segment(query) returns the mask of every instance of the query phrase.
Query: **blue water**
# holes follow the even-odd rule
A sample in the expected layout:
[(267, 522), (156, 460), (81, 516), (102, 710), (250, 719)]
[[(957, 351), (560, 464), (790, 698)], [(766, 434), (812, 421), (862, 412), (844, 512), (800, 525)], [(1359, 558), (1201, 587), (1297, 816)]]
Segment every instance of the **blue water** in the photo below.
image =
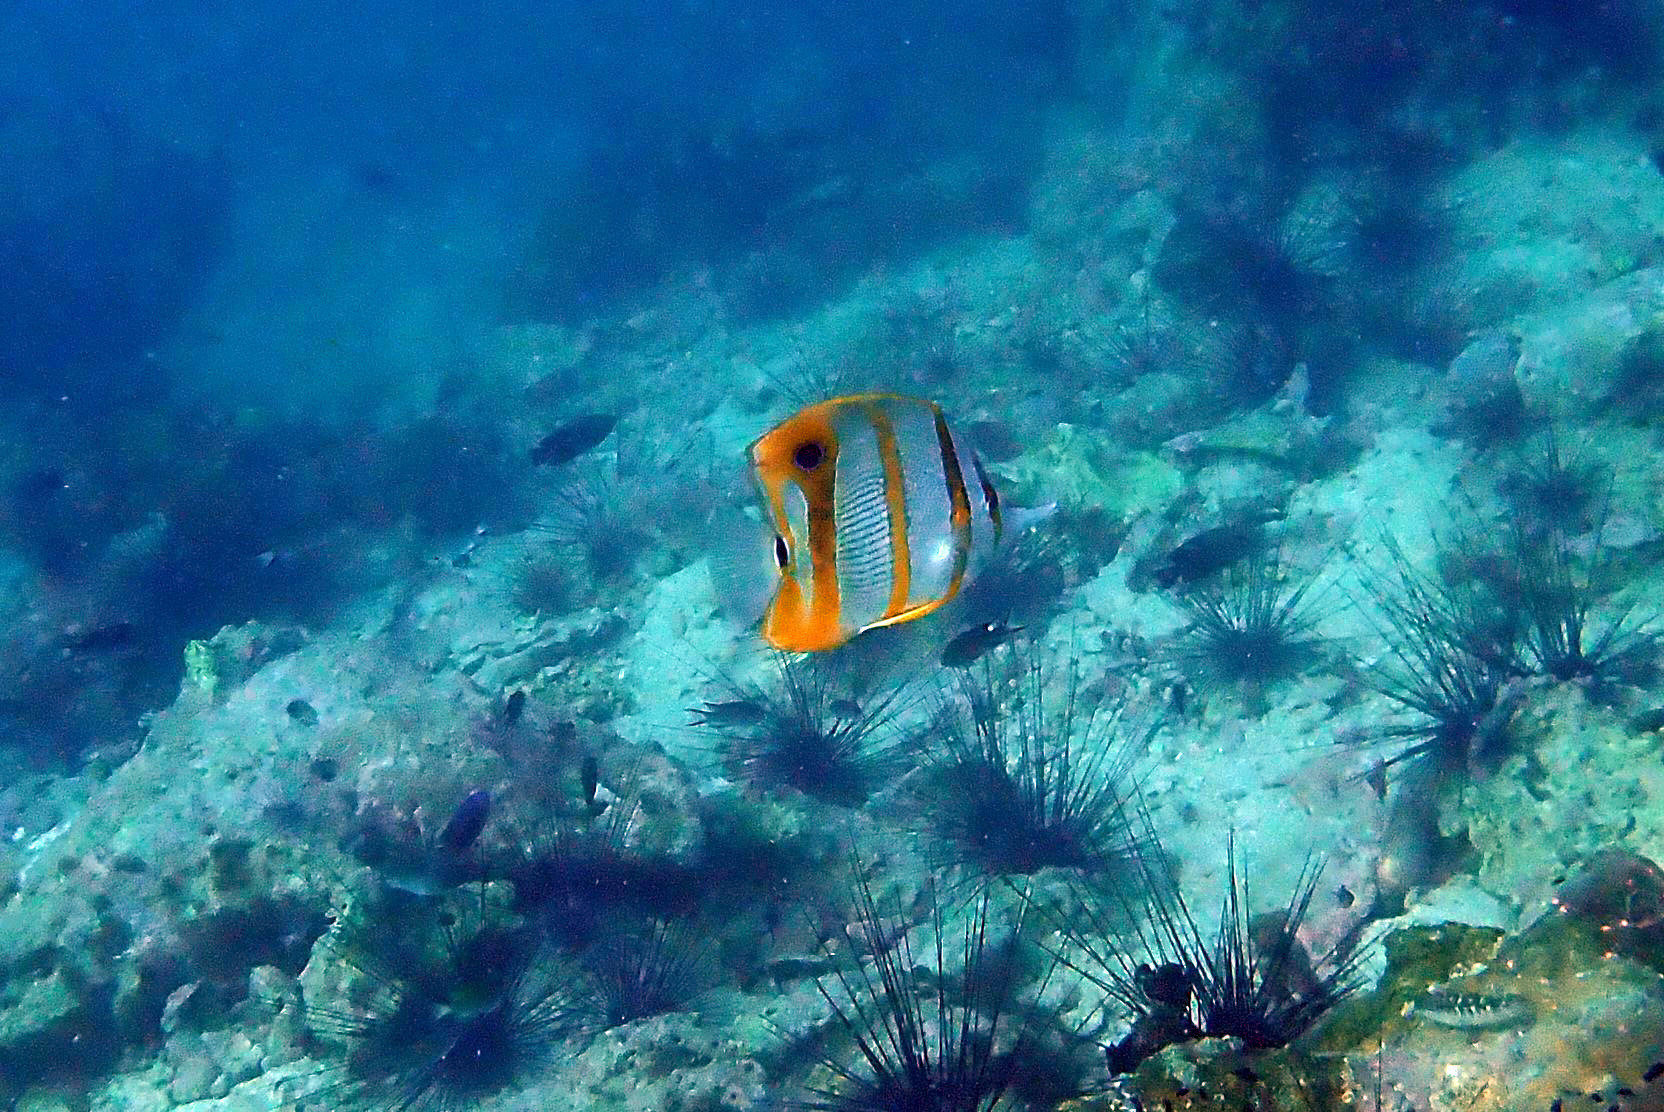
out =
[[(1371, 1108), (1653, 1107), (1663, 1069), (1664, 802), (1657, 784), (1664, 390), (1664, 14), (1648, 1), (1322, 4), (1301, 0), (766, 5), (694, 0), (678, 4), (6, 4), (0, 14), (0, 1019), (0, 1109), (491, 1108)], [(804, 659), (770, 652), (756, 622), (779, 577), (746, 446), (808, 404), (873, 390), (937, 402), (958, 456), (903, 445), (910, 476), (985, 475), (1013, 526), (941, 610)]]

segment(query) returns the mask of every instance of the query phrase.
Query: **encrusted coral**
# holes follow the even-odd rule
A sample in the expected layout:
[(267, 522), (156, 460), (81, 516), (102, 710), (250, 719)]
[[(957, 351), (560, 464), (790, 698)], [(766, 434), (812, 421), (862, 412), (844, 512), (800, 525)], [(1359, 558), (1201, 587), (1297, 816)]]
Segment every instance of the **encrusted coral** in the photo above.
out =
[(1552, 894), (1552, 882), (1558, 870), (1569, 870), (1602, 852), (1619, 846), (1654, 859), (1664, 857), (1664, 768), (1657, 759), (1657, 737), (1633, 731), (1617, 710), (1591, 703), (1575, 685), (1540, 691), (1523, 712), (1518, 730), (1524, 748), (1505, 760), (1491, 777), (1463, 786), (1457, 803), (1447, 804), (1439, 824), (1447, 835), (1463, 834), (1478, 853), (1477, 876), (1482, 887), (1522, 909), (1542, 908)]

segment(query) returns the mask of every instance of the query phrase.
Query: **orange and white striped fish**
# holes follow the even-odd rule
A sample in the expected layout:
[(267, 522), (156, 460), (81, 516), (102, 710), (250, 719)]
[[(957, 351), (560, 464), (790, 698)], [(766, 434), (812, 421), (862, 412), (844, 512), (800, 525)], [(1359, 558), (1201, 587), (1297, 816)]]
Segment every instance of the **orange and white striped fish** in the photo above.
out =
[(775, 648), (803, 652), (835, 649), (864, 631), (927, 616), (953, 599), (1008, 534), (1019, 531), (1047, 510), (1007, 511), (980, 460), (956, 439), (939, 405), (895, 394), (875, 393), (841, 397), (808, 406), (773, 428), (749, 446), (749, 460), (767, 524), (773, 529), (773, 562), (779, 577), (762, 618), (762, 637)]

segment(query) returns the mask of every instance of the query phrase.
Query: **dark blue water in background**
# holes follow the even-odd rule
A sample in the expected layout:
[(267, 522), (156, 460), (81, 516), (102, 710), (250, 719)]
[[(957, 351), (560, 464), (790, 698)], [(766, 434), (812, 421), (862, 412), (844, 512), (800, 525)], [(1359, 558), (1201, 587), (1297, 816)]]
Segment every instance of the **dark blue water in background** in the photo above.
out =
[[(812, 305), (868, 269), (970, 229), (1019, 226), (1044, 106), (1067, 89), (1077, 43), (1074, 17), (1061, 4), (1015, 13), (894, 5), (756, 9), (748, 5), (416, 5), (247, 8), (234, 13), (150, 4), (76, 9), (24, 3), (6, 12), (4, 290), (0, 353), (13, 469), (4, 516), (9, 539), (35, 565), (72, 584), (60, 621), (142, 627), (139, 657), (175, 658), (183, 639), (245, 617), (306, 609), (333, 596), (336, 558), (308, 560), (329, 529), (372, 516), (381, 525), (415, 514), (424, 530), (466, 531), (515, 494), (523, 463), (487, 420), (434, 402), (440, 381), (466, 384), (477, 333), (504, 322), (584, 323), (686, 269), (786, 249), (740, 296), (745, 316), (781, 316)], [(154, 561), (117, 587), (97, 565), (113, 537), (141, 529), (160, 512), (169, 522)], [(966, 167), (952, 186), (888, 186), (946, 158)], [(854, 199), (818, 217), (788, 210), (828, 181)], [(344, 455), (358, 436), (393, 474), (351, 475)], [(71, 752), (84, 742), (72, 721), (47, 729)], [(302, 553), (265, 568), (254, 560), (271, 551)]]

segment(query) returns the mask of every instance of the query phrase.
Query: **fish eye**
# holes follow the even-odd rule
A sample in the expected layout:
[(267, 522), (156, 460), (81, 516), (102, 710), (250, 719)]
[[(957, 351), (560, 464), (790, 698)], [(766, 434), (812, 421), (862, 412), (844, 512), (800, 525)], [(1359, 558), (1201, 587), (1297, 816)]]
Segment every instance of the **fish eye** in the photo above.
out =
[(819, 466), (825, 456), (825, 449), (820, 443), (811, 440), (799, 444), (793, 453), (793, 460), (797, 467), (804, 471), (812, 471)]
[(787, 567), (790, 561), (790, 551), (784, 536), (776, 534), (774, 541), (774, 557), (778, 567), (783, 570)]

